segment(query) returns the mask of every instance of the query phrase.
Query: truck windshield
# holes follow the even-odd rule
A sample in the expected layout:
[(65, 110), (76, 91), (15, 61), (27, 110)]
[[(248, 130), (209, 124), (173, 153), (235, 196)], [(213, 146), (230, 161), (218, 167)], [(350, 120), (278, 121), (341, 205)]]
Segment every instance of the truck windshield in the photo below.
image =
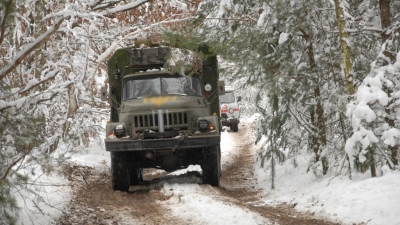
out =
[(147, 96), (166, 95), (183, 95), (202, 96), (200, 81), (198, 77), (183, 77), (185, 76), (174, 77), (161, 77), (146, 79), (132, 79), (124, 81), (123, 90), (123, 100), (138, 98)]
[(235, 101), (235, 99), (234, 92), (225, 92), (225, 94), (220, 96), (219, 99), (220, 99), (220, 103), (234, 103)]

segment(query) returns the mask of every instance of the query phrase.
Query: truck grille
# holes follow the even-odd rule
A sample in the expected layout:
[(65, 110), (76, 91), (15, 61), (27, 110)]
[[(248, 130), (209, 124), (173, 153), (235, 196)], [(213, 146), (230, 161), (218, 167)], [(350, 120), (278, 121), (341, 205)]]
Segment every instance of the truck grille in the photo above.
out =
[[(162, 113), (163, 119), (163, 126), (165, 130), (176, 130), (177, 128), (182, 129), (187, 129), (188, 127), (188, 117), (187, 112), (164, 112)], [(155, 112), (151, 114), (138, 115), (134, 115), (132, 123), (136, 131), (142, 131), (146, 129), (149, 129), (155, 131), (159, 131), (159, 112)]]

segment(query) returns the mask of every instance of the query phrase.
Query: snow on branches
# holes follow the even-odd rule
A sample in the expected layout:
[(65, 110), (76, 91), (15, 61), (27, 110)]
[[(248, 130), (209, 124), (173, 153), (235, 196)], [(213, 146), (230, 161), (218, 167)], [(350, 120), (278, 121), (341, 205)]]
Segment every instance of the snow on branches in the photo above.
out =
[(399, 52), (395, 63), (383, 66), (379, 66), (374, 62), (371, 74), (365, 78), (363, 82), (359, 87), (355, 95), (355, 99), (347, 105), (347, 115), (350, 119), (352, 124), (353, 132), (352, 136), (347, 140), (345, 148), (348, 155), (352, 158), (353, 166), (359, 166), (358, 163), (362, 164), (369, 163), (377, 163), (381, 165), (388, 164), (392, 169), (398, 164), (396, 148), (400, 147), (400, 108), (400, 52)]

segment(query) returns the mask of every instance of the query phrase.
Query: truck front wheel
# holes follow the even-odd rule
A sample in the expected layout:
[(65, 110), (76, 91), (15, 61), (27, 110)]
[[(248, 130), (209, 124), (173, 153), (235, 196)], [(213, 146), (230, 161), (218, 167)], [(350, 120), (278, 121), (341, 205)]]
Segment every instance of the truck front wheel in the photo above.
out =
[(221, 171), (220, 151), (219, 147), (215, 146), (210, 148), (210, 154), (206, 154), (202, 166), (201, 165), (203, 172), (203, 183), (205, 183), (218, 187), (220, 183)]
[(123, 152), (110, 152), (111, 156), (111, 166), (112, 180), (112, 184), (113, 190), (125, 191), (127, 192), (129, 191), (130, 183), (129, 166), (128, 168), (127, 158), (126, 154)]
[(143, 169), (141, 168), (131, 168), (130, 173), (130, 185), (135, 185), (139, 184), (140, 181), (143, 181)]
[(238, 123), (233, 123), (233, 125), (232, 123), (230, 127), (232, 131), (237, 132), (238, 130)]

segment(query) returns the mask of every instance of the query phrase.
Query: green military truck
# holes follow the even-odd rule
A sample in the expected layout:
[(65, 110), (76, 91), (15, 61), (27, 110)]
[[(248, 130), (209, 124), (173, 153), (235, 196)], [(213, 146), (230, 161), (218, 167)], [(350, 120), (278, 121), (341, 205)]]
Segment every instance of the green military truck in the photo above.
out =
[(206, 45), (197, 48), (203, 57), (199, 58), (197, 53), (186, 49), (153, 44), (148, 41), (137, 41), (134, 46), (116, 50), (108, 62), (108, 87), (107, 91), (103, 89), (103, 99), (108, 99), (110, 106), (110, 120), (107, 124), (105, 144), (106, 151), (110, 151), (111, 159), (112, 185), (114, 190), (129, 191), (130, 186), (139, 184), (143, 179), (143, 168), (156, 168), (170, 172), (193, 165), (201, 165), (203, 182), (215, 186), (219, 186), (221, 173), (220, 133), (221, 129), (219, 114), (219, 95), (224, 94), (224, 83), (219, 80), (217, 56), (210, 53)]

